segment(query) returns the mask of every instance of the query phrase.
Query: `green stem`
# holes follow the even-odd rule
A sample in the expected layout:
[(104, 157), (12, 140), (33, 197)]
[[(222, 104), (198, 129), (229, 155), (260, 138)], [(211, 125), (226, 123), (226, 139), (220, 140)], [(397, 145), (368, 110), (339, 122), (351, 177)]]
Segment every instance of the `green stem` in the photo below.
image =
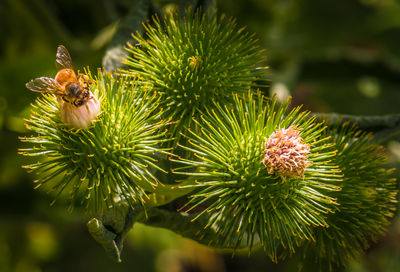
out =
[[(117, 262), (121, 262), (121, 254), (124, 240), (128, 232), (132, 228), (137, 216), (141, 211), (141, 209), (134, 210), (130, 209), (124, 209), (121, 205), (121, 210), (117, 211), (112, 218), (108, 218), (105, 216), (94, 218), (88, 221), (87, 226), (89, 232), (96, 241), (101, 244), (106, 252), (111, 258)], [(121, 217), (121, 211), (123, 214), (123, 211), (127, 211), (125, 215)], [(118, 225), (121, 225), (122, 222), (122, 229), (118, 230)]]
[(160, 185), (156, 187), (155, 191), (150, 194), (149, 195), (149, 199), (147, 203), (146, 201), (146, 207), (152, 208), (162, 206), (175, 200), (176, 199), (188, 194), (194, 190), (194, 188), (182, 188), (182, 186), (192, 184), (194, 183), (194, 181), (189, 179), (185, 181), (175, 185), (166, 184), (164, 185)]
[(332, 113), (327, 114), (325, 113), (317, 113), (316, 115), (319, 119), (328, 121), (332, 124), (343, 124), (347, 122), (353, 123), (357, 125), (359, 129), (369, 132), (373, 132), (375, 140), (379, 143), (387, 142), (389, 140), (399, 135), (400, 135), (400, 114), (389, 115), (381, 116), (359, 116), (342, 114)]
[(196, 220), (196, 222), (191, 222), (196, 215), (190, 215), (158, 208), (153, 208), (147, 211), (147, 217), (143, 214), (137, 218), (137, 222), (143, 223), (143, 224), (155, 227), (159, 227), (168, 229), (187, 238), (194, 240), (202, 244), (208, 245), (213, 244), (214, 247), (217, 239), (217, 234), (212, 228), (208, 228), (204, 229), (203, 227), (206, 223), (203, 219), (203, 221)]

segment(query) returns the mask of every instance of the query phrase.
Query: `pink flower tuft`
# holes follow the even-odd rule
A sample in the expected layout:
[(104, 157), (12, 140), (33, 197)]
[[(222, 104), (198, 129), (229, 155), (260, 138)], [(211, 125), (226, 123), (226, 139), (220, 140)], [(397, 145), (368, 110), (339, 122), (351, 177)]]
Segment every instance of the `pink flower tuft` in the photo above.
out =
[(310, 145), (303, 143), (303, 141), (296, 126), (291, 126), (286, 129), (280, 129), (270, 135), (264, 146), (264, 153), (263, 164), (268, 170), (268, 174), (275, 174), (282, 177), (299, 177), (303, 175), (306, 168), (311, 164), (308, 160), (308, 155), (310, 152)]
[(92, 121), (94, 121), (100, 113), (100, 104), (95, 95), (90, 92), (91, 99), (86, 103), (82, 106), (78, 107), (70, 103), (63, 101), (60, 97), (57, 102), (60, 104), (61, 120), (72, 127), (77, 128), (83, 128), (85, 129), (89, 127)]

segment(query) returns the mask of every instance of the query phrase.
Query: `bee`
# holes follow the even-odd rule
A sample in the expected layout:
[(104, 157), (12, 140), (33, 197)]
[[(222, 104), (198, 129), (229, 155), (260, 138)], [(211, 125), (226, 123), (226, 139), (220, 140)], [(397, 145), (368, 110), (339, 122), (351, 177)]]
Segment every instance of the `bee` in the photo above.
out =
[(58, 69), (58, 72), (54, 78), (44, 77), (37, 78), (32, 80), (25, 85), (30, 90), (35, 92), (55, 94), (60, 108), (60, 117), (63, 122), (75, 128), (88, 128), (100, 113), (100, 104), (95, 95), (91, 92), (89, 87), (93, 82), (85, 75), (74, 70), (69, 52), (62, 44), (57, 48), (56, 61), (56, 65)]
[(57, 47), (56, 61), (56, 65), (58, 69), (58, 72), (54, 78), (44, 77), (37, 78), (32, 80), (26, 84), (26, 87), (33, 92), (46, 93), (50, 93), (54, 94), (65, 102), (77, 107), (84, 105), (91, 99), (93, 99), (89, 87), (92, 82), (89, 79), (86, 75), (74, 71), (70, 54), (66, 48), (62, 45)]

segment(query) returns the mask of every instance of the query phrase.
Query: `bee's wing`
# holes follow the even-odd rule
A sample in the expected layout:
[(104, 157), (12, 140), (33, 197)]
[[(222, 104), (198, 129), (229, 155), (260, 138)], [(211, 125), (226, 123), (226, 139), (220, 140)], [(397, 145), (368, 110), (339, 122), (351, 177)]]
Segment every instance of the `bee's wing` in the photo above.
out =
[(59, 70), (67, 68), (72, 69), (73, 69), (73, 67), (71, 57), (68, 51), (65, 46), (61, 45), (57, 47), (56, 61), (56, 65)]
[(62, 89), (59, 83), (58, 83), (52, 78), (45, 77), (41, 77), (32, 80), (27, 83), (26, 82), (26, 87), (30, 90), (34, 92), (47, 93), (52, 93), (60, 95), (63, 94)]

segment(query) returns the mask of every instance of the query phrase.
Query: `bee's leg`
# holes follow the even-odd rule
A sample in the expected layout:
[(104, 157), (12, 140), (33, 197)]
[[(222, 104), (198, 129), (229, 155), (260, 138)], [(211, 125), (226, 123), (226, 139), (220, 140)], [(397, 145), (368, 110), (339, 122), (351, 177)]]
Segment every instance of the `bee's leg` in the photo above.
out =
[(64, 100), (62, 96), (56, 96), (58, 104), (61, 106), (64, 102)]
[(80, 73), (79, 73), (77, 77), (78, 81), (82, 82), (83, 83), (88, 86), (94, 82), (92, 81), (91, 81), (87, 75)]
[(62, 96), (62, 99), (65, 100), (63, 101), (71, 104), (75, 104), (74, 103), (68, 100), (67, 100), (65, 96)]

